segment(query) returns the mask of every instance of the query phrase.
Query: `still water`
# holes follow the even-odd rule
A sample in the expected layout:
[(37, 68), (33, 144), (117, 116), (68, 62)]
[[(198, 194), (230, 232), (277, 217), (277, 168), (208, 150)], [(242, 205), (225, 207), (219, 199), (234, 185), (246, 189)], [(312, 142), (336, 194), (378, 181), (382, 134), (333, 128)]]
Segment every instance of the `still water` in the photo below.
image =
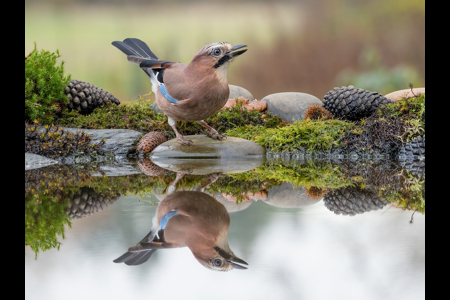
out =
[[(25, 246), (25, 299), (212, 299), (423, 299), (425, 295), (425, 217), (421, 207), (402, 204), (406, 196), (418, 198), (419, 193), (424, 198), (424, 177), (393, 163), (335, 164), (328, 162), (266, 162), (262, 165), (243, 173), (198, 175), (163, 171), (152, 177), (139, 172), (142, 168), (123, 176), (107, 176), (107, 167), (59, 168), (46, 168), (26, 172), (26, 217), (32, 215), (36, 220), (55, 213), (59, 204), (64, 216), (69, 216), (69, 222), (60, 221), (64, 236), (57, 234), (56, 241), (38, 234), (42, 239), (37, 255), (30, 246)], [(132, 253), (130, 263), (138, 252), (148, 255), (133, 266), (117, 260), (130, 248)], [(46, 212), (38, 216), (37, 207), (44, 205), (45, 193), (54, 197), (55, 201)], [(221, 248), (212, 256), (225, 258), (219, 263), (213, 259), (204, 259), (213, 247)], [(30, 195), (40, 188), (46, 188), (38, 200)], [(159, 223), (166, 228), (155, 235), (155, 228)], [(224, 265), (232, 269), (226, 272), (216, 271)], [(130, 161), (130, 166), (137, 166), (136, 161)], [(171, 211), (178, 211), (172, 216), (166, 214)], [(388, 187), (395, 191), (389, 194)], [(393, 201), (399, 193), (398, 201)]]

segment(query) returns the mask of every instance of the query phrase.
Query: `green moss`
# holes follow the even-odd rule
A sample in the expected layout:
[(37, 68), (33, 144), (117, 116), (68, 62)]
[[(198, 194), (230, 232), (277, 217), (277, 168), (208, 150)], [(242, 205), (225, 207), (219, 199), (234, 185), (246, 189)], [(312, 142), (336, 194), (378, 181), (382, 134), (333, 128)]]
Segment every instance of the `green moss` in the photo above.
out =
[(377, 111), (377, 115), (379, 118), (392, 119), (394, 118), (402, 121), (404, 125), (400, 137), (403, 142), (409, 142), (413, 139), (425, 133), (425, 121), (423, 117), (425, 113), (425, 93), (424, 93), (417, 96), (418, 97), (405, 98), (394, 103), (385, 105)]
[(274, 152), (292, 152), (301, 149), (305, 149), (309, 151), (320, 150), (328, 150), (335, 146), (339, 146), (339, 138), (348, 130), (353, 128), (355, 124), (339, 120), (321, 120), (315, 121), (308, 119), (301, 121), (295, 121), (292, 125), (280, 128), (267, 129), (263, 127), (259, 126), (248, 125), (227, 131), (227, 135), (232, 136), (239, 137), (251, 140), (261, 145)]
[[(162, 133), (169, 139), (175, 138), (175, 134), (167, 122), (167, 118), (161, 113), (156, 115), (152, 107), (150, 101), (144, 101), (141, 97), (139, 101), (134, 101), (119, 105), (108, 105), (100, 108), (96, 108), (90, 115), (82, 115), (75, 111), (63, 110), (61, 119), (58, 120), (58, 125), (68, 127), (94, 129), (103, 129), (107, 128), (116, 129), (131, 129), (146, 133), (152, 131), (158, 131)], [(263, 113), (257, 111), (253, 111), (241, 110), (241, 105), (220, 111), (204, 121), (221, 133), (225, 133), (228, 130), (247, 124), (271, 128), (285, 125), (281, 118), (274, 116), (269, 113), (264, 113), (266, 115), (263, 119)], [(195, 122), (188, 122), (182, 121), (177, 123), (177, 130), (183, 135), (187, 135), (202, 134), (205, 128)]]
[(57, 49), (55, 54), (45, 50), (37, 51), (35, 43), (34, 49), (25, 59), (25, 120), (28, 121), (39, 119), (41, 123), (50, 124), (55, 120), (57, 111), (69, 101), (64, 92), (64, 88), (69, 84), (70, 76), (64, 76), (64, 60), (57, 66), (57, 60), (60, 56)]

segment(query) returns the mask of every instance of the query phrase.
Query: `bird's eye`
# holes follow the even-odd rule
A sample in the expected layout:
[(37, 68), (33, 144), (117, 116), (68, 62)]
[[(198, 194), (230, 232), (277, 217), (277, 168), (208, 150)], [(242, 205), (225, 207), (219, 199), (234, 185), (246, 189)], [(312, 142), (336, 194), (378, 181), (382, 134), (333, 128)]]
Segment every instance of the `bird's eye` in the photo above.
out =
[(218, 267), (222, 265), (222, 261), (219, 259), (214, 259), (213, 262), (214, 266)]
[(214, 56), (220, 56), (222, 54), (222, 50), (219, 48), (214, 48), (212, 52)]

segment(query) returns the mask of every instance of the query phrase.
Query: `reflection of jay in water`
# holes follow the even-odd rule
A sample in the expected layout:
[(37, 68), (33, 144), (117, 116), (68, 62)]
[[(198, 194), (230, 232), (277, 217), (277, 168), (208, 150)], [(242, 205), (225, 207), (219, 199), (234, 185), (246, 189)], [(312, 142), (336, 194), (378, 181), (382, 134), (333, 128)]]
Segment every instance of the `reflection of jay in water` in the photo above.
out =
[(123, 262), (128, 265), (138, 265), (147, 261), (156, 250), (161, 249), (187, 246), (202, 265), (210, 269), (220, 271), (227, 271), (233, 269), (246, 269), (242, 264), (248, 265), (245, 261), (235, 256), (228, 244), (227, 235), (230, 222), (230, 217), (224, 206), (212, 197), (200, 191), (181, 191), (171, 193), (162, 200), (157, 208), (156, 215), (153, 219), (153, 226), (150, 232), (135, 246), (130, 247), (126, 253), (113, 261), (117, 263)]

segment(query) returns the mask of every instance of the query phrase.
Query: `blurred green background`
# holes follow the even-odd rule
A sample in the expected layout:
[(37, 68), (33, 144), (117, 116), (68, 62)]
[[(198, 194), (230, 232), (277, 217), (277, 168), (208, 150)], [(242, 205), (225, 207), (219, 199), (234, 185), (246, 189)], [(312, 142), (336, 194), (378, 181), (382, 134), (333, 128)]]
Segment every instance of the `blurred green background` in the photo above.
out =
[[(235, 44), (247, 44), (249, 50), (229, 67), (228, 83), (246, 87), (258, 100), (271, 93), (284, 92), (303, 92), (312, 94), (321, 99), (332, 87), (352, 84), (359, 88), (364, 88), (385, 94), (400, 89), (407, 89), (409, 81), (416, 87), (425, 86), (425, 0), (299, 0), (283, 1), (179, 0), (154, 1), (134, 0), (25, 0), (25, 56), (32, 50), (36, 41), (37, 48), (52, 51), (58, 49), (65, 64), (66, 73), (77, 79), (89, 82), (110, 92), (123, 102), (135, 100), (151, 91), (151, 85), (146, 75), (135, 65), (127, 62), (125, 55), (111, 45), (111, 41), (134, 37), (139, 38), (146, 42), (159, 58), (171, 61), (189, 62), (199, 49), (212, 42), (225, 41)], [(152, 94), (145, 97), (152, 99)]]

